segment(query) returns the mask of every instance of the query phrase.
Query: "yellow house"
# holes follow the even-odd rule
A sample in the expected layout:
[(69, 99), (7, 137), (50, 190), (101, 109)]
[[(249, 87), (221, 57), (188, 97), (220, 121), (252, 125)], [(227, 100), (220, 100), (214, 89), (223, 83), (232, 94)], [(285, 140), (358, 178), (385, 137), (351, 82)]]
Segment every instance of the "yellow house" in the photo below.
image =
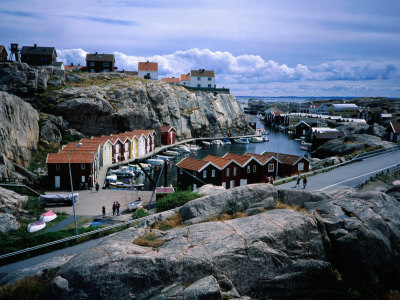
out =
[(112, 152), (113, 145), (110, 140), (107, 140), (103, 145), (103, 165), (108, 165), (112, 164), (112, 156), (113, 150)]
[(132, 139), (131, 150), (131, 158), (137, 158), (139, 155), (139, 148), (138, 143), (139, 145), (138, 138), (135, 136), (134, 135)]

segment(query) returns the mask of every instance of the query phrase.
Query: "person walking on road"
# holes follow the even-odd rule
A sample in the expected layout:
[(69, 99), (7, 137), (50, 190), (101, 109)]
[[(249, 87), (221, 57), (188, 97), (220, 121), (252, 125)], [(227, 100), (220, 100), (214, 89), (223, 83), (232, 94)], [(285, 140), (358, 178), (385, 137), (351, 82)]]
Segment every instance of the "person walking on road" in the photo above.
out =
[(119, 216), (120, 214), (120, 204), (117, 200), (116, 205), (116, 215)]
[(102, 206), (102, 211), (103, 219), (105, 219), (105, 205)]
[(99, 190), (99, 184), (97, 181), (95, 185), (96, 191), (97, 193)]
[(296, 179), (296, 183), (295, 188), (300, 186), (300, 177), (299, 172)]
[(116, 212), (116, 206), (117, 208), (116, 203), (115, 200), (112, 206), (112, 212), (113, 216), (114, 216)]
[(307, 178), (305, 174), (303, 177), (303, 189), (305, 189), (307, 184)]

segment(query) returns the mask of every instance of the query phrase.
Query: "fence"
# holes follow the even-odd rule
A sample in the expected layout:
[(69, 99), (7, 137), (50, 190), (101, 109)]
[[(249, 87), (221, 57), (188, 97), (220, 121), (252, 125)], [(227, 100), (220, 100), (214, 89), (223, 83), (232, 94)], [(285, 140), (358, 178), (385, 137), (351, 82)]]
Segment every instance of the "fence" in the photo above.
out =
[(360, 189), (364, 187), (367, 183), (376, 178), (379, 176), (386, 174), (384, 173), (388, 174), (390, 172), (400, 170), (400, 164), (398, 164), (394, 166), (391, 166), (377, 173), (373, 176), (364, 181), (358, 188)]

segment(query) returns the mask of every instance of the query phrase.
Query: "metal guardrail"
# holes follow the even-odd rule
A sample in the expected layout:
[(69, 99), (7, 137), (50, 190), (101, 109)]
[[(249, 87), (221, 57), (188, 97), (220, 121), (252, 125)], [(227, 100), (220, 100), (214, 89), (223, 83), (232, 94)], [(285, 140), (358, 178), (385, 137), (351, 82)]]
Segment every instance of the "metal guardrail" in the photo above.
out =
[(373, 179), (373, 178), (384, 174), (385, 172), (388, 173), (392, 171), (400, 170), (400, 163), (396, 165), (388, 167), (375, 174), (376, 175), (372, 176), (366, 180), (361, 184), (357, 187), (360, 189), (366, 184)]
[(99, 233), (110, 230), (116, 228), (125, 226), (129, 226), (130, 224), (140, 222), (145, 220), (148, 216), (140, 218), (139, 219), (131, 220), (121, 223), (109, 226), (95, 230), (77, 235), (76, 235), (59, 240), (54, 241), (43, 244), (28, 248), (9, 253), (1, 255), (0, 254), (0, 259), (2, 259), (17, 255), (26, 253), (47, 247), (67, 242), (73, 240)]

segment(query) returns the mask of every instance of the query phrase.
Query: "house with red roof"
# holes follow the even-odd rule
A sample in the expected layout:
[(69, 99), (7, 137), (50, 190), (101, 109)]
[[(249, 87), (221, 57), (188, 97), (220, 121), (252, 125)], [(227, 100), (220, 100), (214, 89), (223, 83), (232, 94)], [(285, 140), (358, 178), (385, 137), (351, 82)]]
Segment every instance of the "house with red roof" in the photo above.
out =
[(240, 167), (240, 181), (239, 185), (244, 185), (248, 184), (264, 182), (263, 165), (255, 156), (251, 155), (250, 156), (231, 153), (227, 153), (222, 157), (235, 161)]
[(181, 74), (180, 77), (180, 85), (186, 86), (190, 86), (190, 73), (186, 74)]
[(396, 143), (400, 141), (400, 122), (390, 122), (386, 129), (387, 137), (388, 140)]
[(190, 86), (192, 87), (205, 88), (215, 88), (215, 74), (213, 70), (210, 70), (201, 69), (197, 70), (191, 70), (190, 73)]
[(164, 145), (170, 145), (175, 144), (176, 140), (176, 130), (174, 127), (170, 126), (161, 126), (161, 131), (160, 129), (161, 135), (161, 143)]
[(145, 62), (138, 62), (138, 76), (142, 78), (147, 79), (158, 80), (158, 63), (156, 62), (151, 62), (147, 61)]
[(178, 85), (180, 84), (180, 80), (179, 78), (171, 77), (164, 77), (160, 79), (163, 80), (161, 81), (174, 85)]

